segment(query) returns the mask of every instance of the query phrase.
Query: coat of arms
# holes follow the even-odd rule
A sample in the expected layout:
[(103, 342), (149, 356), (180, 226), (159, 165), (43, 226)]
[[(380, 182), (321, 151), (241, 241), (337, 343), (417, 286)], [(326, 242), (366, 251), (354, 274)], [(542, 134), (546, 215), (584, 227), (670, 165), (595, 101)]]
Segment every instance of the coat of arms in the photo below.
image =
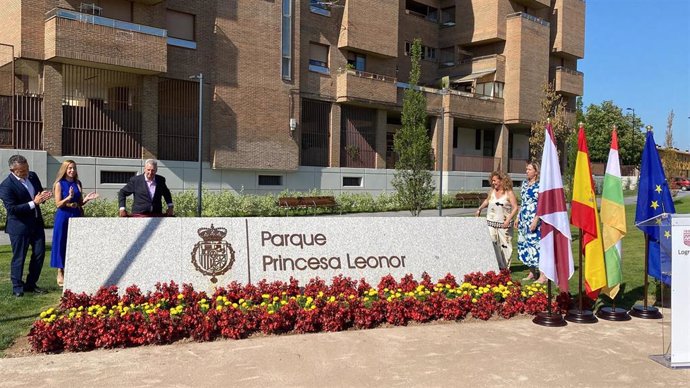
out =
[(683, 239), (683, 241), (686, 246), (690, 246), (690, 230), (684, 230)]
[(235, 252), (230, 243), (223, 240), (227, 233), (227, 228), (215, 228), (212, 223), (210, 228), (199, 228), (197, 233), (204, 240), (196, 243), (191, 254), (192, 258), (192, 263), (198, 271), (207, 276), (211, 276), (211, 282), (216, 284), (217, 280), (216, 276), (224, 274), (231, 269), (235, 259)]

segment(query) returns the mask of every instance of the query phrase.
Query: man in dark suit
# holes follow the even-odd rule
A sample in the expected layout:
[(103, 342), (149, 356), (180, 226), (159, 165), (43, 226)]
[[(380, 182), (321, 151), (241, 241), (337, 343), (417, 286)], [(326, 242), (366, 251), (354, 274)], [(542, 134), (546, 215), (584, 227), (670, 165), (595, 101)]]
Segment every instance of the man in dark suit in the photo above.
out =
[[(11, 279), (13, 287), (13, 294), (17, 297), (23, 296), (24, 292), (45, 293), (46, 291), (38, 287), (37, 283), (42, 269), (45, 253), (45, 241), (44, 222), (39, 205), (48, 200), (53, 194), (49, 191), (45, 191), (38, 177), (33, 171), (29, 171), (28, 159), (20, 155), (14, 155), (9, 158), (10, 175), (0, 184), (0, 196), (7, 213), (5, 232), (10, 235), (10, 240), (13, 254), (11, 264)], [(23, 281), (23, 269), (29, 246), (32, 250), (26, 282)]]
[[(173, 205), (171, 193), (166, 184), (165, 178), (156, 174), (157, 170), (157, 161), (149, 158), (145, 163), (144, 173), (133, 177), (129, 181), (118, 193), (119, 207), (119, 217), (125, 217), (129, 216), (126, 210), (126, 197), (133, 194), (134, 198), (132, 209), (132, 215), (137, 216), (154, 217), (163, 215), (170, 216), (174, 215)], [(167, 206), (165, 214), (163, 212), (162, 199), (165, 199)]]

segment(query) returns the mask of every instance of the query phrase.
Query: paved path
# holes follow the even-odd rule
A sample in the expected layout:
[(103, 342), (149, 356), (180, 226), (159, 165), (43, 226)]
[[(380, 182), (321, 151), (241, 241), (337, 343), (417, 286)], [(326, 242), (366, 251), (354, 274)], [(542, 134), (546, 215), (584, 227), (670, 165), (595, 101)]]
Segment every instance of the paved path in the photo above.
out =
[(573, 324), (560, 328), (547, 328), (536, 325), (526, 318), (514, 318), (510, 320), (495, 319), (488, 321), (447, 322), (367, 330), (299, 335), (261, 336), (238, 341), (222, 340), (210, 343), (185, 342), (166, 346), (152, 346), (121, 350), (108, 350), (0, 359), (0, 387), (72, 386), (131, 387), (320, 387), (418, 387), (464, 386), (497, 387), (689, 387), (690, 369), (670, 370), (649, 359), (648, 355), (661, 353), (663, 348), (661, 330), (668, 322), (634, 319), (627, 322), (601, 322), (594, 324)]

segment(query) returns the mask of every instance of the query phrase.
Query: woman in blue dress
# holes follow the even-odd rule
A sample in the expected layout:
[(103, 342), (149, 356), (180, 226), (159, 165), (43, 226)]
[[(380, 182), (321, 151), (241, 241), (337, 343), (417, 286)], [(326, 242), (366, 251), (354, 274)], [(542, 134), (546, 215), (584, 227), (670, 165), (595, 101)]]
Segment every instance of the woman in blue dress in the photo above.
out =
[(51, 267), (57, 268), (57, 282), (59, 286), (63, 286), (64, 282), (64, 271), (68, 224), (70, 218), (83, 216), (83, 205), (92, 200), (98, 198), (99, 194), (92, 192), (82, 197), (82, 185), (78, 178), (76, 163), (71, 160), (65, 160), (59, 168), (53, 188), (55, 202), (57, 209), (55, 216), (52, 242), (51, 259)]
[[(518, 239), (517, 243), (518, 257), (520, 261), (529, 267), (530, 273), (523, 281), (534, 280), (536, 277), (539, 265), (539, 245), (541, 236), (539, 226), (539, 219), (536, 215), (537, 211), (537, 203), (539, 191), (539, 175), (540, 167), (537, 162), (528, 162), (526, 166), (526, 171), (527, 179), (522, 183), (521, 190), (521, 205), (515, 225), (518, 231)], [(543, 284), (547, 279), (542, 272), (536, 281)]]

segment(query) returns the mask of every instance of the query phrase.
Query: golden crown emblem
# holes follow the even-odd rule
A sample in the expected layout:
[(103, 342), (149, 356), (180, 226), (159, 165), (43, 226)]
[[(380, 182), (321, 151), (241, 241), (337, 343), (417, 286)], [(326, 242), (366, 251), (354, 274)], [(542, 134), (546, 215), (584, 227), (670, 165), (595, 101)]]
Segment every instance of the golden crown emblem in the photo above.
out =
[(227, 229), (222, 227), (216, 229), (212, 223), (210, 228), (200, 228), (197, 232), (200, 237), (205, 241), (221, 241), (227, 234)]

